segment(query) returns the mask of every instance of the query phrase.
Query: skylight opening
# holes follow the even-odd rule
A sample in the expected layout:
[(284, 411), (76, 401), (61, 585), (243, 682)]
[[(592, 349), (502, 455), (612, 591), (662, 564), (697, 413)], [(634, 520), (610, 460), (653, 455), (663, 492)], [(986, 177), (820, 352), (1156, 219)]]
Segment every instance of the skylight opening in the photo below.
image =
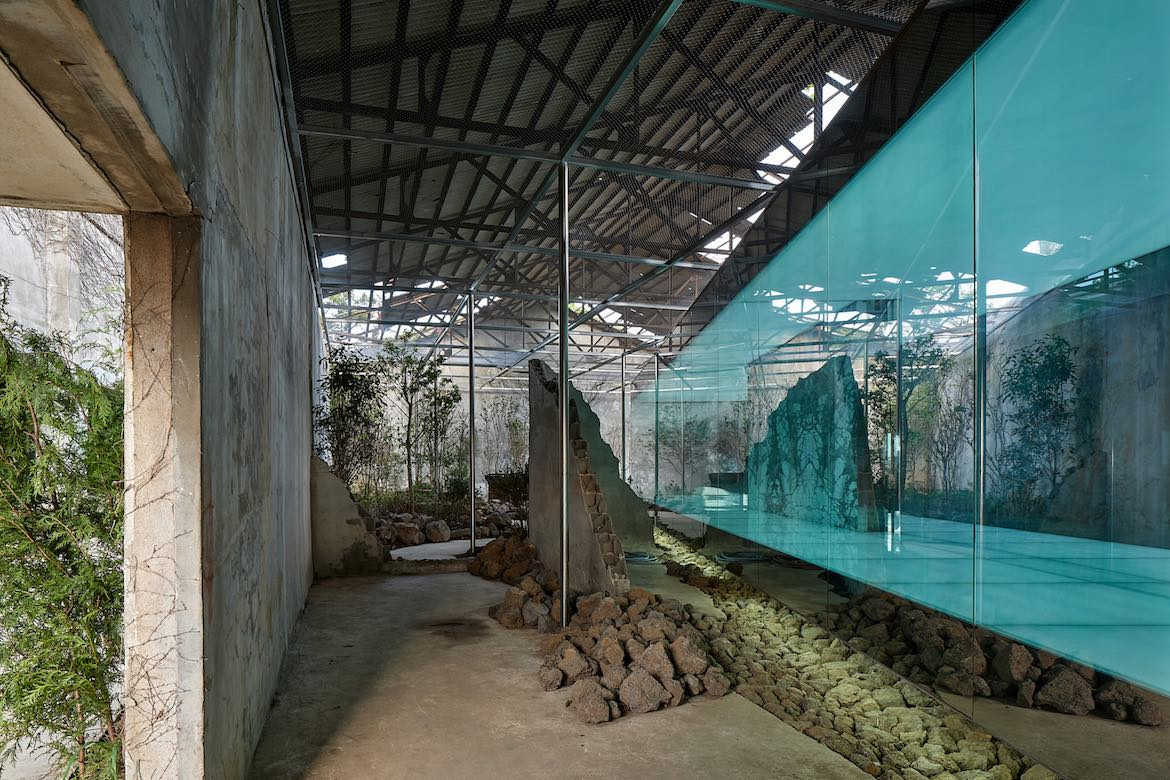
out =
[[(795, 167), (815, 142), (815, 118), (816, 110), (814, 106), (805, 113), (808, 123), (789, 138), (787, 143), (779, 146), (761, 160), (764, 164), (788, 167)], [(822, 101), (821, 114), (822, 130), (828, 127), (857, 87), (857, 83), (833, 71), (827, 71), (829, 80), (822, 88)], [(788, 174), (763, 171), (757, 171), (757, 175), (769, 183), (779, 184), (788, 178)], [(811, 101), (815, 101), (815, 86), (810, 84), (801, 92)], [(794, 147), (800, 154), (793, 152)]]
[(1027, 292), (1028, 286), (1000, 279), (992, 279), (987, 282), (986, 287), (986, 296), (991, 297), (1010, 295), (1017, 295)]
[(321, 258), (321, 264), (323, 268), (336, 268), (347, 264), (347, 255), (343, 253), (334, 253)]
[(501, 296), (490, 296), (478, 297), (477, 296), (474, 310), (477, 314), (483, 309), (491, 304), (501, 300)]
[[(699, 256), (721, 265), (737, 247), (746, 235), (746, 230), (738, 236), (730, 230), (715, 237), (705, 245), (703, 250), (698, 252)], [(751, 225), (755, 223), (763, 213), (762, 208), (746, 216), (745, 221)]]

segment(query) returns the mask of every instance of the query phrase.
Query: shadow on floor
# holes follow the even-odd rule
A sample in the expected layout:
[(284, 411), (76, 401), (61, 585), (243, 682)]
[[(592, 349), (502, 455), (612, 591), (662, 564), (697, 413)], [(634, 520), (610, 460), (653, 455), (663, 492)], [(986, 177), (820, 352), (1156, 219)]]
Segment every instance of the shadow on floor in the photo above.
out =
[(647, 715), (627, 716), (603, 726), (585, 726), (564, 706), (565, 692), (545, 693), (536, 682), (538, 636), (531, 630), (506, 630), (486, 617), (487, 607), (501, 600), (505, 586), (460, 573), (408, 577), (358, 578), (315, 584), (281, 676), (279, 692), (254, 758), (251, 777), (331, 779), (389, 778), (590, 777), (617, 778), (719, 776), (830, 780), (867, 777), (849, 762), (735, 694), (715, 700), (702, 696), (681, 706)]

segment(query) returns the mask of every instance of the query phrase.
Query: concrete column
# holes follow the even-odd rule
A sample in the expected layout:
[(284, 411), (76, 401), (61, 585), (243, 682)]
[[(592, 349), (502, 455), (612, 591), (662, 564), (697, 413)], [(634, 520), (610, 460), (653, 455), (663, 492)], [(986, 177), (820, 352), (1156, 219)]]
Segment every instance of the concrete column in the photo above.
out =
[(212, 573), (203, 571), (200, 370), (201, 335), (200, 246), (199, 219), (134, 213), (125, 220), (127, 318), (125, 384), (125, 612), (124, 639), (126, 655), (125, 706), (125, 753), (127, 778), (195, 778), (204, 776), (204, 592)]

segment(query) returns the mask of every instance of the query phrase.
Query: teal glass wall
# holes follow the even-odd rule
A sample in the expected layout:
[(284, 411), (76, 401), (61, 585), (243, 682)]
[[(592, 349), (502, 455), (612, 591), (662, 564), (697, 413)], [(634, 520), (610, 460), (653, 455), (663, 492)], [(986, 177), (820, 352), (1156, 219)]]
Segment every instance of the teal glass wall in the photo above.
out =
[(809, 224), (680, 353), (663, 358), (655, 393), (641, 391), (632, 402), (633, 429), (656, 432), (654, 452), (640, 452), (641, 473), (656, 463), (657, 504), (739, 538), (821, 568), (840, 592), (875, 587), (1158, 692), (1170, 693), (1170, 241), (1170, 2), (1133, 0), (1120, 15), (1110, 0), (1028, 0)]

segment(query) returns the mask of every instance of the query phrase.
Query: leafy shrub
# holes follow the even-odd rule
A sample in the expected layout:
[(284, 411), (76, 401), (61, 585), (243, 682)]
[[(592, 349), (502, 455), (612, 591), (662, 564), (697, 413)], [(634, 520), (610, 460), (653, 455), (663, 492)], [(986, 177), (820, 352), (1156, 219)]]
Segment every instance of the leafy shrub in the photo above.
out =
[(528, 467), (526, 463), (524, 468), (517, 470), (484, 475), (489, 487), (489, 492), (497, 495), (503, 500), (515, 506), (519, 506), (526, 503), (528, 499)]

